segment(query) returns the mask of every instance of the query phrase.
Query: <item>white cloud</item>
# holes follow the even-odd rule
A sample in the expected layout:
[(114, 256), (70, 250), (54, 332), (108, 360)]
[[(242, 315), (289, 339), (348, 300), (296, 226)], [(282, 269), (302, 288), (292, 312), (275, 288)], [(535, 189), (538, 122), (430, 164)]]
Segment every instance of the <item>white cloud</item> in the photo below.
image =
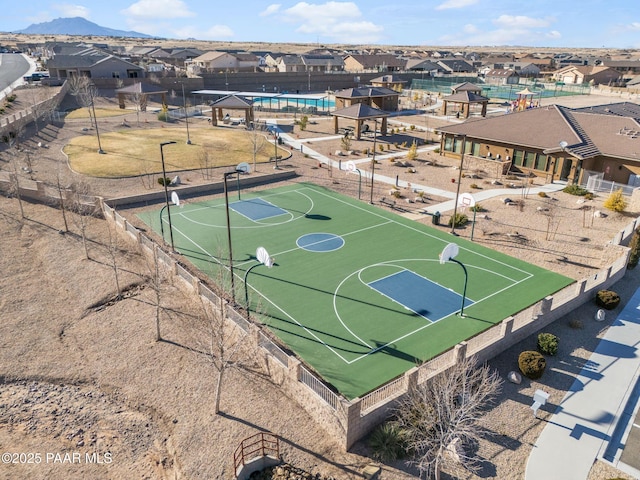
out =
[(478, 0), (447, 0), (434, 8), (437, 10), (458, 9), (470, 6), (478, 3)]
[(90, 17), (89, 9), (85, 7), (80, 5), (62, 4), (56, 4), (51, 7), (57, 10), (63, 18), (81, 17), (87, 19)]
[(370, 43), (379, 41), (383, 27), (366, 20), (362, 20), (362, 13), (354, 2), (341, 2), (331, 1), (323, 4), (312, 4), (305, 2), (301, 2), (283, 11), (283, 19), (290, 23), (298, 23), (297, 32), (306, 34), (326, 37), (334, 41), (346, 43)]
[(203, 31), (204, 30), (194, 27), (188, 27), (172, 30), (173, 34), (176, 38), (195, 38), (203, 40), (219, 40), (225, 38), (231, 38), (235, 35), (232, 29), (225, 25), (214, 25)]
[(280, 10), (281, 6), (281, 4), (271, 4), (264, 10), (258, 15), (263, 16), (268, 16), (272, 15), (276, 13)]
[(552, 30), (552, 31), (547, 32), (546, 37), (552, 39), (556, 40), (561, 38), (562, 36), (560, 32), (556, 30)]
[(548, 26), (556, 20), (553, 18), (543, 19), (524, 16), (502, 15), (494, 20), (493, 23), (504, 29), (533, 28), (540, 28)]
[(633, 22), (627, 26), (627, 29), (633, 31), (640, 31), (640, 22)]
[(138, 18), (177, 18), (192, 17), (196, 14), (191, 12), (186, 4), (181, 0), (141, 0), (131, 5), (126, 9), (122, 10), (120, 13)]

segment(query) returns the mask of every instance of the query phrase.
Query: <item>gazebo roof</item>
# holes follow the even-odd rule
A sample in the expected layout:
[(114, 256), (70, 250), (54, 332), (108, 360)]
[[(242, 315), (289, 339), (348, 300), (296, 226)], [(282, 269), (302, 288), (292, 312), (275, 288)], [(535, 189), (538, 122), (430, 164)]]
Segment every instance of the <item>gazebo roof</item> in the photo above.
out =
[(471, 91), (461, 91), (443, 98), (444, 101), (452, 102), (465, 103), (477, 103), (488, 102), (489, 98), (475, 93)]
[(211, 106), (216, 108), (239, 109), (246, 109), (252, 107), (252, 102), (242, 97), (239, 97), (235, 95), (228, 95), (213, 102)]
[(331, 112), (331, 115), (341, 117), (353, 119), (368, 119), (373, 118), (388, 117), (389, 113), (379, 109), (371, 107), (367, 105), (359, 103), (342, 109)]
[(386, 87), (362, 87), (358, 88), (351, 88), (335, 92), (335, 98), (350, 98), (373, 97), (393, 96), (394, 95), (399, 96), (398, 92), (393, 90)]
[(462, 82), (464, 83), (457, 84), (451, 87), (452, 91), (456, 93), (465, 91), (480, 92), (482, 91), (482, 88), (479, 86), (470, 82)]
[(137, 82), (132, 85), (118, 89), (117, 88), (116, 93), (139, 94), (153, 94), (166, 93), (168, 90), (162, 88), (148, 83)]

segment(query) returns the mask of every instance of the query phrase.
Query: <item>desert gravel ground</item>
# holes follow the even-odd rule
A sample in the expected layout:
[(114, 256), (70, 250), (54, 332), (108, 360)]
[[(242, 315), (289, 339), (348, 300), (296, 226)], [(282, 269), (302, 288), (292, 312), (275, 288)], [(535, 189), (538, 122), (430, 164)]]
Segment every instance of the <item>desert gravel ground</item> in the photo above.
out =
[[(197, 314), (193, 301), (176, 285), (164, 284), (162, 295), (165, 311), (162, 321), (163, 342), (155, 342), (153, 291), (149, 284), (150, 267), (134, 246), (119, 237), (116, 246), (104, 220), (92, 219), (87, 229), (89, 260), (85, 256), (77, 224), (70, 219), (68, 233), (60, 234), (64, 227), (61, 211), (48, 206), (23, 202), (26, 219), (22, 219), (17, 198), (0, 197), (0, 270), (0, 451), (12, 453), (40, 453), (42, 461), (36, 464), (0, 464), (0, 479), (137, 478), (160, 479), (232, 478), (232, 453), (242, 439), (262, 429), (281, 436), (285, 460), (304, 470), (337, 479), (361, 478), (362, 467), (372, 462), (363, 441), (346, 454), (302, 408), (265, 377), (259, 365), (232, 373), (225, 379), (220, 415), (213, 415), (214, 374), (211, 368), (186, 348), (190, 340), (181, 327), (189, 314)], [(475, 241), (577, 279), (594, 273), (613, 258), (606, 242), (639, 212), (600, 218), (586, 217), (576, 197), (558, 192), (549, 200), (514, 189), (514, 196), (525, 201), (522, 209), (506, 206), (501, 196), (482, 203), (486, 210), (475, 231)], [(495, 435), (478, 445), (484, 468), (476, 475), (469, 474), (463, 479), (523, 479), (528, 454), (540, 431), (616, 314), (614, 310), (604, 322), (594, 322), (595, 306), (589, 303), (544, 329), (560, 337), (560, 354), (548, 359), (548, 370), (540, 381), (524, 380), (520, 386), (506, 382), (498, 404), (489, 410), (484, 422)], [(106, 180), (82, 178), (69, 170), (61, 148), (70, 137), (83, 133), (83, 123), (70, 122), (45, 127), (29, 146), (39, 152), (33, 175), (37, 180), (59, 179), (64, 185), (83, 180), (94, 192), (108, 197), (148, 191), (140, 179)], [(383, 160), (375, 168), (381, 174), (444, 189), (456, 187), (451, 182), (456, 163), (424, 151), (413, 164), (414, 174)], [(353, 197), (358, 195), (355, 175), (321, 166), (298, 151), (280, 164), (299, 173), (296, 181), (312, 181)], [(532, 336), (497, 356), (489, 363), (503, 376), (515, 369), (518, 352), (536, 347)], [(415, 478), (415, 471), (401, 462), (382, 466), (381, 480)], [(633, 270), (614, 287), (625, 301), (638, 286), (639, 273)], [(529, 407), (535, 389), (543, 388), (552, 395), (536, 421)], [(630, 478), (599, 462), (594, 465), (590, 480), (614, 477)], [(396, 211), (411, 214), (445, 199), (432, 197), (425, 205), (398, 201)], [(463, 178), (462, 192), (473, 182), (483, 189), (497, 188), (489, 182), (491, 174), (478, 171), (478, 178)], [(130, 287), (124, 299), (108, 302), (115, 293), (114, 257), (119, 270), (118, 284)], [(314, 143), (313, 148), (327, 155), (340, 149), (339, 140)], [(298, 138), (326, 134), (326, 120), (320, 119)], [(195, 184), (204, 181), (199, 172), (182, 172), (184, 182)], [(389, 185), (375, 184), (374, 199), (388, 197)], [(549, 216), (537, 209), (553, 202), (554, 219), (549, 230)], [(598, 196), (591, 202), (592, 210), (602, 210), (603, 197)], [(116, 128), (118, 120), (106, 120), (104, 129)], [(1, 152), (3, 170), (8, 170), (7, 152)], [(431, 223), (431, 216), (421, 214), (420, 222)], [(397, 119), (410, 124), (423, 117)], [(414, 195), (408, 188), (402, 193), (410, 199)], [(48, 148), (38, 148), (36, 140), (43, 141)], [(271, 165), (262, 165), (258, 170), (270, 171)], [(469, 227), (458, 232), (470, 237)], [(407, 155), (400, 148), (397, 157)], [(283, 125), (292, 121), (281, 117)]]

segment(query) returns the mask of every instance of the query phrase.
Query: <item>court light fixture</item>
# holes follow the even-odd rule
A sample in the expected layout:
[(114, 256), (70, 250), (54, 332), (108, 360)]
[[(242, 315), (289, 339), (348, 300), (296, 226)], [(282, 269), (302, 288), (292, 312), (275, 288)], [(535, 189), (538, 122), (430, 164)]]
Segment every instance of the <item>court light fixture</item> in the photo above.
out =
[(460, 265), (463, 269), (465, 277), (461, 306), (459, 315), (462, 317), (464, 316), (464, 307), (466, 296), (467, 283), (468, 279), (468, 275), (466, 267), (459, 261), (454, 258), (459, 252), (459, 248), (457, 244), (453, 243), (448, 243), (444, 248), (439, 256), (440, 260), (440, 264), (444, 264), (448, 261), (454, 262)]

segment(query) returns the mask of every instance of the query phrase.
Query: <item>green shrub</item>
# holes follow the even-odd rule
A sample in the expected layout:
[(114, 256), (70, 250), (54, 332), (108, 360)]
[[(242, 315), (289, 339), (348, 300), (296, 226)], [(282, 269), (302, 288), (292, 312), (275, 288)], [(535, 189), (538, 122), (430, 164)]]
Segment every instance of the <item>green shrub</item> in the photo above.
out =
[(160, 111), (157, 115), (157, 119), (160, 121), (168, 122), (170, 117), (168, 111)]
[(473, 184), (470, 184), (470, 188), (473, 189), (478, 189), (482, 188), (475, 183), (471, 183)]
[(387, 422), (379, 426), (373, 431), (368, 440), (368, 445), (372, 452), (372, 457), (376, 460), (386, 463), (393, 462), (406, 456), (406, 443), (404, 437), (403, 432), (399, 426), (391, 422)]
[(473, 207), (469, 207), (472, 212), (484, 212), (485, 210), (485, 209), (480, 203), (476, 203)]
[(627, 268), (632, 269), (636, 267), (640, 258), (640, 226), (634, 232), (629, 244), (630, 252)]
[(620, 301), (620, 297), (616, 292), (608, 290), (599, 290), (596, 295), (595, 301), (598, 306), (608, 310), (615, 309), (619, 305)]
[(167, 185), (168, 186), (170, 184), (171, 180), (169, 177), (164, 177), (166, 178), (160, 177), (157, 180), (159, 184), (163, 186)]
[(610, 194), (608, 198), (604, 202), (603, 206), (608, 209), (615, 212), (622, 212), (627, 208), (627, 203), (623, 195), (622, 189), (620, 189)]
[(538, 193), (538, 196), (542, 198), (546, 198), (549, 196), (544, 192), (542, 191)]
[(537, 347), (540, 352), (547, 355), (556, 355), (558, 350), (558, 338), (556, 335), (549, 333), (539, 333), (537, 340)]
[(305, 115), (300, 119), (299, 124), (300, 128), (303, 132), (306, 128), (308, 123), (308, 116)]
[(590, 192), (587, 190), (579, 185), (575, 184), (570, 184), (572, 185), (567, 185), (562, 191), (569, 194), (579, 196), (583, 196)]
[(589, 192), (584, 195), (585, 200), (593, 200), (594, 196), (595, 195), (591, 192)]
[[(456, 213), (455, 216), (455, 227), (460, 227), (466, 225), (468, 222), (468, 217), (465, 215), (461, 213)], [(453, 216), (449, 218), (448, 224), (450, 227), (453, 226), (453, 222), (454, 218)]]
[(14, 94), (7, 96), (6, 99), (7, 102), (14, 102), (16, 99), (17, 98), (15, 94)]
[(539, 379), (542, 375), (546, 367), (546, 361), (542, 355), (542, 354), (536, 351), (524, 351), (519, 356), (518, 363), (519, 368), (522, 374), (528, 378), (533, 379)]

